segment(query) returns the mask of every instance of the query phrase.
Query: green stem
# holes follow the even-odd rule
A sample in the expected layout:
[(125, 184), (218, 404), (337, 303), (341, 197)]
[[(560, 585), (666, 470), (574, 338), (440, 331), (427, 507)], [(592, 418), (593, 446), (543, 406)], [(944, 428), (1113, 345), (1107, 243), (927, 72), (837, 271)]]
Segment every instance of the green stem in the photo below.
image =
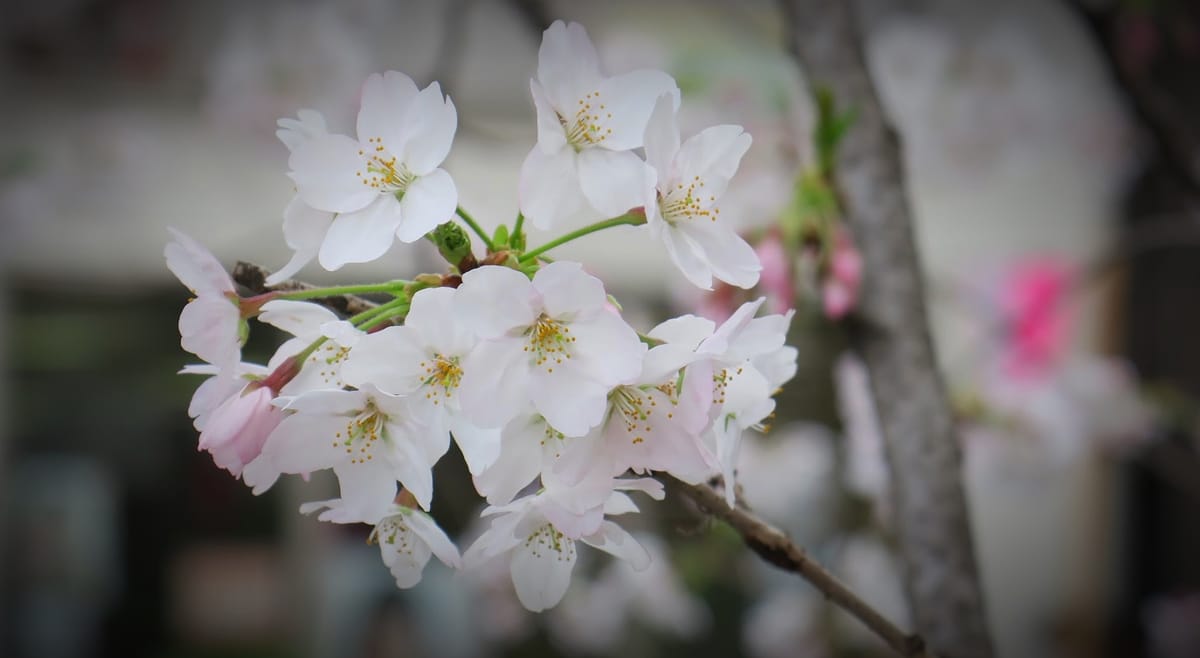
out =
[(642, 214), (627, 213), (621, 216), (592, 224), (568, 233), (522, 255), (518, 261), (525, 263), (556, 247), (592, 233), (616, 226), (627, 225), (640, 225), (645, 223), (647, 218)]
[(392, 317), (392, 312), (402, 308), (406, 312), (410, 303), (407, 298), (398, 298), (389, 302), (362, 312), (351, 317), (348, 321), (352, 324), (361, 329), (370, 327), (377, 323), (381, 318), (386, 319)]
[(475, 232), (485, 245), (489, 251), (494, 251), (494, 246), (489, 236), (485, 233), (480, 225), (460, 206), (455, 209), (457, 214), (467, 225), (467, 226)]
[(405, 280), (394, 280), (385, 283), (338, 286), (314, 288), (277, 293), (276, 298), (280, 299), (297, 300), (359, 294), (377, 293), (402, 294), (404, 287), (412, 283)]
[(516, 218), (512, 234), (513, 238), (520, 236), (523, 228), (524, 218), (524, 214), (519, 212)]

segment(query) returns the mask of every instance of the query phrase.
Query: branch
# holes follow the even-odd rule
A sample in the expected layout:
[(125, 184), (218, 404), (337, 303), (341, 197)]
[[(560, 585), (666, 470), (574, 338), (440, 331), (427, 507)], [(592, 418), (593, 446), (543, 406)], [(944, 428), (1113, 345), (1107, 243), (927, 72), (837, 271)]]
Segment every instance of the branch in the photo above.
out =
[(900, 655), (913, 658), (933, 658), (933, 654), (926, 650), (924, 640), (918, 635), (906, 633), (852, 591), (833, 574), (810, 557), (781, 531), (739, 507), (732, 508), (727, 505), (722, 495), (709, 486), (689, 484), (663, 473), (660, 478), (674, 491), (689, 498), (704, 512), (725, 522), (741, 536), (745, 544), (765, 561), (781, 569), (795, 573), (809, 582), (829, 600), (856, 618)]
[[(811, 558), (782, 532), (742, 508), (729, 508), (721, 494), (709, 486), (688, 484), (664, 473), (660, 478), (674, 490), (689, 498), (703, 511), (726, 522), (741, 535), (747, 546), (766, 561), (782, 569), (796, 573), (807, 580), (831, 601), (858, 619), (900, 655), (912, 658), (935, 658), (925, 648), (925, 642), (920, 636), (906, 633), (855, 594), (835, 576)], [(304, 283), (291, 281), (270, 288), (263, 282), (270, 272), (263, 267), (239, 260), (233, 271), (234, 281), (256, 294), (277, 290), (302, 290), (314, 287)], [(342, 313), (351, 308), (355, 313), (375, 307), (376, 303), (354, 296), (347, 296), (310, 300)]]
[(834, 181), (847, 222), (857, 236), (864, 260), (864, 276), (857, 321), (849, 327), (851, 341), (868, 368), (885, 446), (896, 513), (897, 536), (916, 627), (935, 652), (956, 658), (989, 658), (994, 654), (986, 622), (962, 479), (961, 457), (952, 409), (938, 369), (925, 313), (924, 286), (917, 256), (897, 137), (886, 119), (864, 61), (860, 38), (850, 2), (843, 0), (788, 0), (785, 5), (792, 31), (792, 49), (813, 89), (828, 89), (841, 107), (853, 108), (856, 120), (839, 145)]

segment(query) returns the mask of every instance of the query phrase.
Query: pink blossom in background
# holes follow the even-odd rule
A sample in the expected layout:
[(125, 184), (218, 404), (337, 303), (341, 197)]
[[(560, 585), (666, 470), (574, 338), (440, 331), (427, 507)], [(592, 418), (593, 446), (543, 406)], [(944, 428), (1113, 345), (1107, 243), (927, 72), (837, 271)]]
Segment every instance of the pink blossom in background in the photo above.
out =
[(785, 313), (794, 307), (795, 291), (790, 259), (778, 230), (769, 232), (756, 246), (755, 250), (762, 266), (758, 287), (767, 295), (769, 308), (774, 313)]
[(833, 238), (829, 272), (822, 285), (822, 298), (824, 310), (827, 317), (834, 320), (840, 319), (852, 310), (857, 304), (862, 274), (862, 258), (850, 233), (842, 227), (837, 227)]
[(1052, 259), (1037, 259), (1019, 263), (1006, 274), (1001, 284), (999, 304), (1006, 327), (1002, 361), (1005, 374), (1020, 379), (1038, 378), (1044, 376), (1063, 353), (1067, 346), (1069, 319), (1063, 307), (1071, 282), (1071, 272), (1066, 264)]
[(231, 396), (215, 409), (200, 435), (199, 448), (210, 452), (216, 465), (227, 470), (236, 477), (240, 477), (245, 466), (260, 455), (266, 439), (279, 423), (283, 416), (281, 410), (272, 404), (274, 392), (266, 386), (248, 386), (243, 391)]

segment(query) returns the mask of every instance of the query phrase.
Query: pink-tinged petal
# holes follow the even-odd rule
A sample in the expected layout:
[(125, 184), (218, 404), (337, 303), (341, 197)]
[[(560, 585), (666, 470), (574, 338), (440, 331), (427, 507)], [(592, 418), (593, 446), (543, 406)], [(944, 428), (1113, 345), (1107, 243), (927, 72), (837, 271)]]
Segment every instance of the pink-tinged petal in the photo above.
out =
[[(489, 528), (463, 553), (463, 563), (468, 568), (476, 568), (493, 558), (512, 549), (525, 539), (516, 534), (517, 527), (524, 519), (524, 514), (512, 512), (508, 512), (493, 519)], [(490, 507), (482, 514), (486, 516), (498, 508)], [(521, 505), (525, 504), (523, 499)]]
[(628, 562), (633, 569), (637, 571), (645, 570), (650, 565), (651, 559), (649, 552), (626, 531), (614, 522), (605, 521), (601, 526), (598, 532), (588, 537), (584, 537), (582, 541), (591, 546), (606, 552)]
[(396, 230), (401, 221), (400, 205), (392, 195), (377, 196), (373, 202), (358, 211), (341, 214), (334, 218), (319, 252), (319, 262), (326, 270), (334, 271), (349, 263), (362, 263), (372, 261), (384, 255), (390, 247)]
[(419, 239), (440, 224), (449, 221), (453, 218), (458, 202), (457, 189), (450, 175), (444, 169), (434, 169), (429, 173), (413, 181), (405, 191), (399, 203), (402, 219), (396, 231), (396, 235), (402, 242), (411, 243)]
[(644, 69), (609, 78), (599, 85), (599, 100), (605, 106), (603, 111), (612, 115), (602, 125), (607, 129), (611, 129), (600, 146), (613, 151), (623, 151), (642, 147), (650, 116), (660, 96), (667, 95), (671, 98), (672, 110), (679, 107), (679, 90), (673, 78), (663, 71)]
[(664, 185), (678, 177), (673, 175), (673, 161), (680, 146), (680, 134), (676, 116), (676, 101), (670, 94), (664, 94), (658, 98), (646, 126), (644, 141), (646, 163), (656, 171), (659, 184)]
[(589, 315), (603, 310), (607, 299), (602, 282), (597, 278), (585, 272), (580, 264), (567, 261), (559, 261), (545, 266), (539, 270), (532, 281), (533, 286), (539, 294), (544, 308), (549, 316), (556, 319), (572, 319), (581, 315)]
[(316, 303), (288, 300), (273, 300), (264, 304), (258, 317), (260, 321), (274, 326), (294, 336), (315, 338), (320, 335), (321, 328), (325, 323), (338, 320), (338, 316), (328, 309)]
[(355, 463), (344, 462), (334, 467), (334, 471), (337, 476), (343, 507), (342, 514), (344, 518), (364, 523), (374, 523), (388, 513), (396, 494), (396, 476), (391, 466), (377, 456), (374, 461)]
[(716, 328), (715, 323), (711, 320), (693, 315), (686, 315), (668, 320), (656, 326), (648, 333), (649, 337), (671, 344), (678, 344), (694, 350), (705, 340), (712, 336)]
[(665, 500), (665, 488), (661, 481), (651, 478), (631, 478), (617, 480), (614, 489), (622, 491), (634, 491), (643, 493), (655, 500), (660, 501)]
[(607, 405), (606, 398), (609, 387), (579, 373), (572, 368), (563, 367), (550, 374), (541, 369), (535, 369), (532, 374), (528, 395), (532, 400), (535, 409), (554, 427), (568, 437), (582, 436), (602, 422)]
[(537, 147), (545, 154), (554, 154), (565, 148), (567, 143), (565, 130), (549, 100), (542, 86), (535, 80), (530, 80), (531, 93), (535, 107), (537, 119)]
[(185, 286), (195, 294), (217, 294), (235, 291), (234, 285), (230, 276), (213, 254), (199, 243), (185, 234), (173, 228), (168, 228), (174, 240), (166, 245), (164, 253), (168, 268)]
[(412, 511), (404, 515), (404, 519), (410, 528), (430, 549), (437, 558), (446, 565), (453, 568), (461, 568), (462, 562), (458, 549), (444, 532), (429, 515), (418, 511)]
[(239, 360), (241, 346), (239, 333), (240, 313), (237, 306), (225, 297), (201, 296), (188, 303), (181, 312), (178, 325), (181, 336), (181, 346), (186, 350), (209, 362), (222, 367), (230, 366)]
[(513, 549), (510, 570), (513, 582), (518, 598), (524, 607), (533, 612), (541, 612), (558, 604), (566, 592), (577, 556), (574, 541), (562, 535), (548, 524), (541, 527), (527, 540)]
[(292, 415), (284, 418), (269, 436), (263, 447), (263, 454), (280, 473), (308, 473), (330, 468), (344, 460), (346, 448), (336, 434), (340, 432), (345, 433), (348, 419), (331, 416), (316, 416)]
[(365, 184), (361, 175), (366, 164), (360, 153), (361, 147), (358, 142), (341, 135), (326, 135), (301, 144), (289, 157), (290, 176), (296, 185), (298, 195), (302, 201), (311, 207), (329, 212), (342, 213), (357, 211), (365, 207), (380, 194), (377, 190)]
[(393, 154), (398, 155), (398, 149), (402, 149), (407, 135), (403, 130), (405, 117), (418, 94), (417, 85), (406, 75), (396, 71), (389, 71), (384, 74), (371, 74), (364, 84), (362, 92), (362, 101), (356, 124), (357, 135), (360, 141), (365, 143), (372, 139), (381, 141)]
[(663, 232), (662, 239), (669, 258), (686, 278), (694, 285), (704, 290), (712, 290), (712, 269), (699, 253), (699, 246), (681, 230), (672, 228)]
[(603, 79), (600, 72), (598, 56), (583, 26), (573, 22), (565, 25), (562, 21), (555, 21), (544, 33), (538, 56), (537, 80), (544, 86), (549, 99), (559, 110), (573, 112), (577, 101), (588, 93), (598, 89)]
[(503, 430), (500, 450), (495, 462), (473, 478), (477, 490), (491, 505), (501, 505), (511, 502), (519, 492), (537, 478), (542, 466), (541, 444), (546, 438), (545, 423), (535, 422), (526, 417), (513, 420)]
[(261, 454), (247, 464), (242, 472), (242, 478), (244, 483), (251, 488), (254, 495), (261, 495), (271, 488), (281, 475), (279, 470), (267, 456)]
[(330, 389), (323, 389), (306, 392), (291, 399), (283, 408), (287, 411), (304, 416), (344, 416), (339, 422), (343, 424), (348, 423), (349, 417), (357, 414), (364, 409), (367, 403), (367, 395), (361, 391), (350, 391)]
[[(543, 515), (553, 526), (568, 538), (576, 540), (583, 536), (595, 533), (604, 519), (603, 503), (599, 504), (593, 508), (575, 512), (553, 503), (547, 503), (542, 506)], [(610, 493), (606, 491), (599, 496), (602, 500), (607, 498)], [(611, 481), (611, 477), (604, 480)]]
[(464, 372), (459, 388), (460, 404), (465, 416), (480, 427), (501, 427), (529, 407), (529, 367), (528, 354), (522, 351), (522, 341), (510, 339), (498, 341), (481, 342), (465, 359), (463, 368)]
[(637, 155), (629, 151), (614, 151), (593, 148), (584, 150), (578, 154), (578, 172), (580, 188), (589, 205), (601, 214), (608, 217), (616, 217), (635, 207), (642, 207), (645, 202), (644, 192), (647, 178), (655, 175)]
[(439, 83), (433, 82), (418, 94), (404, 120), (404, 128), (407, 140), (402, 157), (404, 163), (416, 176), (425, 176), (441, 165), (450, 151), (457, 127), (457, 113), (453, 101), (443, 96)]
[(524, 160), (519, 174), (518, 189), (520, 209), (529, 222), (536, 227), (544, 230), (567, 223), (578, 217), (599, 216), (599, 213), (589, 207), (581, 188), (574, 149), (565, 146), (553, 153), (545, 153), (539, 146), (535, 146)]
[[(575, 339), (573, 356), (570, 362), (572, 367), (609, 386), (630, 382), (639, 375), (647, 346), (639, 338), (636, 331), (619, 316), (605, 312), (571, 324), (571, 335)], [(557, 426), (552, 420), (551, 425)]]
[(289, 203), (284, 212), (283, 230), (286, 244), (296, 252), (291, 260), (282, 268), (271, 275), (265, 281), (267, 285), (276, 285), (294, 276), (302, 267), (316, 258), (321, 245), (334, 217), (333, 213), (315, 209), (305, 203), (296, 195)]
[(393, 576), (398, 587), (402, 589), (410, 588), (419, 583), (431, 555), (430, 547), (413, 530), (408, 523), (408, 515), (400, 515), (386, 518), (377, 525), (374, 532), (374, 537), (379, 546), (382, 560)]
[(694, 240), (703, 251), (715, 277), (731, 285), (745, 289), (751, 289), (757, 283), (762, 266), (754, 249), (731, 229), (725, 226), (696, 222), (689, 226), (688, 237)]
[(400, 435), (393, 425), (388, 424), (388, 440), (391, 451), (387, 460), (389, 464), (389, 472), (394, 479), (398, 480), (411, 493), (423, 509), (428, 510), (431, 503), (433, 493), (432, 464), (426, 451), (411, 438), (407, 436)]
[(473, 329), (481, 339), (492, 339), (506, 334), (511, 330), (532, 325), (541, 309), (534, 286), (524, 274), (509, 268), (497, 266), (483, 266), (467, 272), (463, 277), (463, 281), (457, 290), (456, 299), (459, 314), (465, 324)]
[(458, 416), (451, 416), (448, 422), (450, 431), (464, 458), (472, 475), (478, 475), (495, 463), (500, 454), (501, 444), (501, 428), (481, 428)]
[(325, 118), (319, 112), (309, 109), (300, 109), (297, 115), (299, 119), (282, 118), (277, 121), (279, 128), (275, 134), (290, 151), (294, 150), (300, 145), (311, 139), (328, 134)]
[(751, 145), (752, 140), (750, 135), (744, 132), (741, 126), (731, 125), (720, 125), (708, 128), (685, 141), (680, 147), (674, 162), (678, 176), (677, 181), (691, 181), (698, 176), (704, 183), (703, 193), (720, 198), (736, 172), (742, 158)]

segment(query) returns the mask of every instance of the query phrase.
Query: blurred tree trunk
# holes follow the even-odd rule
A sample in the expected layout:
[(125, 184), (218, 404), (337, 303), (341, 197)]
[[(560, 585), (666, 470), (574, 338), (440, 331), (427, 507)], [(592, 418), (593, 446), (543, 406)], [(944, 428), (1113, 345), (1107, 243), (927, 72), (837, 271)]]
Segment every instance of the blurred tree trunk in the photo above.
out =
[(917, 629), (937, 655), (950, 658), (986, 658), (993, 655), (983, 604), (961, 476), (961, 458), (953, 414), (939, 373), (926, 319), (923, 288), (897, 139), (885, 118), (868, 73), (851, 3), (844, 0), (786, 0), (795, 53), (813, 89), (828, 88), (839, 107), (855, 112), (855, 122), (839, 147), (835, 180), (845, 216), (861, 247), (865, 266), (863, 291), (850, 340), (869, 368), (890, 467), (898, 536), (908, 595)]

